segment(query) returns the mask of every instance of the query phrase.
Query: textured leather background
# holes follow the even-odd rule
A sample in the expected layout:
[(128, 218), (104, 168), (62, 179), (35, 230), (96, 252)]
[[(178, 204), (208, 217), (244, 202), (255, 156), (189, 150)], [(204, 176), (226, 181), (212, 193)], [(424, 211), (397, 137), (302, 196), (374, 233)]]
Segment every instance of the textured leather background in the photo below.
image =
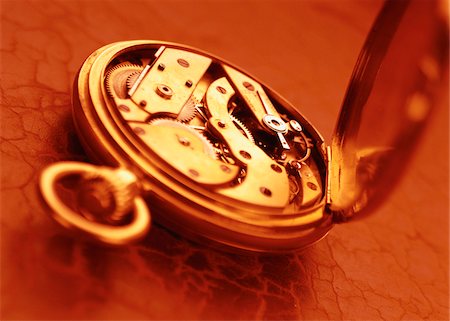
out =
[(265, 255), (245, 256), (222, 253), (188, 241), (159, 227), (154, 227), (144, 243), (118, 249), (106, 248), (72, 238), (49, 218), (38, 197), (37, 188), (38, 172), (46, 165), (59, 160), (85, 160), (71, 121), (70, 95), (73, 78), (85, 58), (95, 49), (110, 42), (129, 39), (157, 39), (188, 44), (212, 52), (243, 67), (269, 84), (299, 108), (329, 141), (343, 95), (359, 50), (380, 7), (379, 1), (170, 1), (1, 1), (1, 319), (347, 319), (448, 319), (448, 234), (448, 144), (448, 102), (444, 101), (436, 113), (404, 180), (383, 207), (373, 216), (363, 221), (335, 227), (327, 238), (304, 252), (281, 256)]

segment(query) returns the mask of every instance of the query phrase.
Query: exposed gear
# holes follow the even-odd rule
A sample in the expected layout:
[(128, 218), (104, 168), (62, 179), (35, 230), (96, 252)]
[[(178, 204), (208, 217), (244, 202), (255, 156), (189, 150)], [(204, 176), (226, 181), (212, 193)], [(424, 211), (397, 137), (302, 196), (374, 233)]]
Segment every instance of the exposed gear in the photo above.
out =
[(105, 83), (106, 89), (108, 93), (112, 98), (117, 97), (123, 99), (127, 98), (128, 92), (128, 85), (130, 77), (134, 74), (138, 74), (143, 70), (143, 66), (136, 65), (129, 62), (122, 62), (111, 68), (107, 73), (105, 79)]
[(246, 138), (250, 140), (254, 145), (255, 143), (255, 141), (253, 136), (249, 129), (237, 118), (231, 114), (229, 115), (236, 127), (243, 133)]
[[(199, 139), (202, 147), (200, 151), (209, 156), (215, 159), (219, 158), (218, 157), (214, 147), (210, 141), (203, 135), (194, 129), (190, 128), (189, 126), (184, 124), (179, 121), (166, 118), (158, 118), (149, 122), (150, 125), (155, 126), (177, 127), (187, 131), (194, 136)], [(195, 147), (194, 143), (192, 146)]]
[(141, 71), (134, 71), (128, 76), (126, 81), (127, 91), (128, 91), (132, 88), (134, 84), (137, 80), (138, 79), (140, 74), (141, 74)]
[(197, 99), (193, 97), (191, 97), (185, 104), (178, 115), (176, 119), (181, 122), (188, 122), (194, 118), (196, 114), (196, 107), (198, 103)]

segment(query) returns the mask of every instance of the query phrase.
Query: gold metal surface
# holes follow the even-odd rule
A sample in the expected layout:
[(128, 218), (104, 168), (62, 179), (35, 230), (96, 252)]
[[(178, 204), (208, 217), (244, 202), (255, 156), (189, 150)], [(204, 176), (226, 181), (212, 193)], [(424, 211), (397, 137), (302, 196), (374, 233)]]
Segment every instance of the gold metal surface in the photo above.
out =
[(188, 83), (196, 84), (204, 74), (211, 62), (209, 58), (186, 51), (170, 48), (166, 48), (154, 63), (152, 67), (137, 88), (135, 92), (130, 98), (137, 105), (139, 105), (151, 114), (178, 115), (181, 109), (187, 101), (192, 93), (195, 87)]
[(316, 203), (322, 196), (322, 191), (320, 187), (320, 184), (309, 166), (303, 162), (300, 165), (299, 172), (301, 176), (301, 181), (303, 193), (303, 198), (302, 202), (303, 206), (308, 206)]
[(149, 113), (135, 104), (128, 98), (127, 91), (128, 87), (133, 84), (131, 83), (133, 79), (140, 75), (143, 70), (141, 66), (124, 62), (109, 70), (106, 76), (105, 82), (105, 86), (108, 93), (113, 99), (115, 104), (121, 115), (126, 121), (144, 121), (149, 117)]
[(135, 124), (133, 128), (147, 145), (150, 149), (155, 151), (163, 160), (172, 166), (176, 170), (185, 175), (197, 183), (214, 186), (220, 186), (231, 182), (238, 175), (240, 168), (237, 166), (229, 164), (226, 165), (214, 158), (212, 147), (208, 141), (187, 126), (181, 124), (177, 126), (176, 122), (168, 120), (146, 124)]
[[(49, 166), (42, 172), (39, 183), (42, 195), (46, 202), (49, 206), (54, 219), (66, 227), (77, 231), (103, 242), (116, 245), (125, 244), (141, 239), (148, 231), (150, 227), (150, 213), (144, 200), (139, 195), (133, 195), (129, 199), (121, 200), (124, 202), (132, 202), (132, 212), (130, 221), (120, 225), (102, 224), (82, 216), (66, 204), (57, 193), (57, 182), (65, 177), (72, 175), (94, 174), (111, 181), (121, 180), (127, 182), (132, 181), (136, 181), (136, 177), (130, 172), (123, 169), (114, 170), (109, 168), (93, 166), (93, 165), (75, 162), (61, 162)], [(115, 197), (123, 197), (129, 192), (125, 190), (119, 190), (120, 196), (114, 193)], [(124, 213), (117, 213), (114, 209), (110, 216), (124, 215)]]
[[(286, 138), (294, 148), (284, 153), (275, 133), (259, 123), (240, 94), (235, 92), (230, 81), (225, 79), (224, 87), (217, 88), (213, 83), (227, 75), (223, 70), (224, 61), (192, 48), (174, 44), (148, 41), (135, 41), (114, 44), (104, 47), (87, 59), (78, 77), (78, 92), (74, 93), (74, 114), (80, 137), (91, 157), (102, 163), (131, 167), (139, 178), (142, 187), (154, 209), (164, 208), (164, 214), (160, 216), (160, 210), (154, 211), (156, 219), (178, 231), (194, 237), (198, 235), (235, 248), (260, 251), (281, 251), (298, 248), (322, 238), (331, 227), (331, 217), (324, 213), (322, 187), (325, 179), (319, 174), (323, 164), (323, 154), (320, 136), (293, 107), (260, 83), (258, 88), (282, 109), (286, 125), (292, 118), (302, 124), (305, 132), (285, 131)], [(195, 88), (178, 114), (151, 113), (127, 99), (129, 105), (143, 110), (146, 114), (141, 116), (132, 109), (126, 110), (118, 105), (112, 97), (110, 88), (117, 88), (122, 92), (132, 89), (138, 80), (136, 75), (127, 75), (127, 81), (104, 86), (95, 84), (107, 84), (117, 66), (139, 61), (154, 67), (159, 59), (155, 53), (162, 47), (166, 49), (173, 48), (205, 56), (213, 62), (201, 79), (188, 85)], [(319, 197), (305, 206), (301, 204), (309, 199), (310, 190), (303, 190), (300, 175), (290, 169), (289, 161), (301, 161), (303, 157), (309, 164), (315, 177), (319, 182)], [(304, 141), (301, 135), (307, 135), (314, 143), (312, 148), (298, 143)], [(164, 123), (173, 125), (171, 129), (155, 128)], [(171, 101), (177, 94), (174, 86), (169, 86), (173, 92), (172, 98), (163, 101)], [(137, 118), (123, 117), (124, 113), (134, 114)], [(182, 77), (176, 80), (186, 86), (186, 80)], [(219, 114), (224, 121), (216, 122)], [(150, 69), (140, 63), (142, 70)], [(184, 114), (186, 106), (191, 110)], [(292, 181), (296, 187), (291, 190)], [(143, 78), (150, 76), (150, 71)]]
[(270, 101), (260, 84), (251, 78), (231, 67), (224, 65), (224, 69), (232, 81), (232, 82), (248, 105), (250, 109), (254, 115), (261, 125), (264, 125), (263, 121), (263, 117), (268, 114), (280, 117), (279, 114)]
[[(328, 148), (314, 127), (291, 105), (263, 83), (228, 62), (194, 48), (166, 42), (140, 40), (115, 43), (101, 48), (88, 57), (78, 75), (74, 96), (74, 116), (80, 138), (89, 155), (100, 163), (130, 170), (139, 182), (139, 192), (133, 184), (112, 184), (101, 193), (104, 184), (91, 178), (87, 195), (83, 200), (90, 199), (92, 190), (97, 198), (104, 198), (105, 209), (116, 205), (116, 213), (104, 221), (115, 225), (133, 206), (135, 215), (130, 227), (118, 225), (109, 229), (95, 222), (95, 216), (78, 213), (67, 207), (54, 191), (53, 184), (61, 176), (96, 169), (74, 164), (51, 167), (41, 177), (41, 189), (51, 208), (59, 213), (54, 218), (108, 243), (123, 243), (142, 236), (148, 227), (149, 217), (137, 192), (142, 194), (154, 211), (157, 221), (195, 239), (208, 239), (229, 247), (257, 251), (284, 251), (306, 247), (324, 237), (334, 224), (367, 213), (386, 196), (385, 182), (399, 178), (397, 171), (412, 150), (412, 143), (421, 131), (432, 107), (430, 87), (440, 79), (433, 70), (440, 63), (427, 53), (430, 43), (425, 40), (400, 73), (393, 73), (399, 83), (408, 82), (401, 90), (384, 88), (387, 71), (395, 70), (396, 46), (390, 45), (394, 38), (404, 39), (399, 25), (409, 5), (405, 2), (390, 2), (385, 7), (376, 23), (376, 27), (369, 37), (356, 68), (340, 117), (332, 146)], [(401, 123), (389, 121), (394, 113), (400, 114)], [(416, 17), (413, 10), (405, 16), (407, 21)], [(110, 180), (128, 181), (112, 174)], [(86, 206), (87, 211), (96, 210), (95, 206)], [(411, 68), (417, 61), (420, 68)], [(378, 93), (394, 93), (387, 96)]]
[[(360, 219), (373, 212), (374, 208), (385, 200), (401, 177), (417, 145), (418, 140), (432, 114), (437, 91), (444, 76), (445, 66), (448, 62), (448, 36), (444, 39), (448, 29), (437, 16), (436, 3), (424, 2), (390, 1), (382, 10), (363, 48), (354, 70), (340, 114), (331, 146), (330, 189), (330, 209), (335, 217), (335, 222), (343, 222), (352, 219)], [(421, 36), (412, 31), (411, 25), (420, 26)], [(406, 55), (404, 49), (409, 48)]]
[(206, 95), (206, 102), (212, 116), (208, 123), (208, 128), (211, 128), (215, 134), (219, 135), (229, 147), (231, 153), (240, 163), (245, 165), (247, 173), (245, 178), (242, 183), (231, 188), (224, 188), (217, 191), (234, 199), (261, 205), (281, 208), (287, 205), (289, 197), (289, 186), (285, 169), (274, 161), (262, 150), (245, 137), (233, 123), (232, 119), (229, 116), (227, 108), (230, 98), (234, 95), (234, 91), (226, 78), (220, 78), (211, 84)]

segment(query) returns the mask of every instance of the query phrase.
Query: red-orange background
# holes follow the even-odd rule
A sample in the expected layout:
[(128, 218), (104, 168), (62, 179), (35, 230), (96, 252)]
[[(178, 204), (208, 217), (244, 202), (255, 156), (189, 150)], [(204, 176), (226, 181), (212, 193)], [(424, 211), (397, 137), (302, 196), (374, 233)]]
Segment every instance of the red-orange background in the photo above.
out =
[(38, 198), (36, 183), (39, 170), (54, 161), (84, 159), (71, 121), (70, 98), (72, 81), (83, 60), (95, 49), (110, 42), (129, 39), (156, 39), (183, 43), (209, 51), (243, 67), (270, 85), (298, 107), (329, 141), (343, 96), (360, 48), (381, 5), (380, 1), (161, 1), (1, 1), (1, 7), (1, 243), (1, 319), (368, 319), (448, 319), (448, 101), (443, 101), (437, 111), (404, 179), (396, 191), (375, 215), (361, 222), (336, 226), (326, 239), (304, 252), (278, 256), (269, 255), (241, 256), (222, 253), (188, 241), (156, 226), (144, 243), (120, 249), (109, 249), (68, 237), (64, 230), (52, 222)]

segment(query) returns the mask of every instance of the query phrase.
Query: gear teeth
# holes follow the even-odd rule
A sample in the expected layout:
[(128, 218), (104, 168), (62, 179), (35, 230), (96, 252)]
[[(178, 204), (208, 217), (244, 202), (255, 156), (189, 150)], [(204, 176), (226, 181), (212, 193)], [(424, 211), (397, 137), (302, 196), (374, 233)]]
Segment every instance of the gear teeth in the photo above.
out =
[(178, 115), (176, 119), (179, 121), (184, 122), (188, 122), (194, 118), (196, 114), (196, 108), (195, 108), (198, 103), (197, 99), (195, 97), (191, 97), (185, 104)]
[(200, 139), (203, 143), (205, 153), (214, 159), (218, 159), (218, 155), (212, 143), (206, 136), (191, 128), (187, 125), (177, 120), (172, 119), (168, 118), (156, 118), (147, 123), (154, 126), (163, 125), (182, 128), (188, 131)]
[(130, 90), (138, 78), (141, 72), (137, 71), (136, 71), (132, 73), (127, 77), (126, 83), (127, 89)]
[[(152, 125), (168, 124), (171, 125), (170, 123), (179, 123), (178, 121), (175, 120), (171, 118), (167, 117), (158, 117), (160, 118), (155, 118), (148, 121), (147, 124)], [(181, 123), (179, 124), (183, 125), (185, 125)]]
[(107, 92), (110, 97), (113, 97), (113, 92), (111, 86), (110, 76), (112, 72), (112, 70), (110, 70), (106, 73), (105, 80), (105, 87)]
[[(132, 72), (141, 72), (139, 71), (143, 69), (143, 67), (129, 62), (122, 62), (110, 68), (106, 73), (104, 82), (107, 93), (113, 98), (115, 98), (115, 96), (119, 96), (114, 90), (114, 85), (112, 77), (113, 73), (114, 73), (119, 70), (124, 69), (132, 69)], [(127, 86), (127, 83), (123, 85)], [(128, 81), (128, 76), (127, 79)]]
[(249, 139), (254, 145), (255, 143), (255, 141), (253, 136), (249, 129), (236, 117), (232, 115), (229, 115), (234, 124), (238, 126), (235, 126), (239, 128), (244, 132), (244, 134), (248, 140)]
[(218, 159), (218, 155), (217, 151), (214, 147), (212, 143), (208, 138), (201, 134), (200, 134), (197, 132), (202, 138), (208, 145), (208, 156), (209, 154), (212, 158), (217, 160)]

